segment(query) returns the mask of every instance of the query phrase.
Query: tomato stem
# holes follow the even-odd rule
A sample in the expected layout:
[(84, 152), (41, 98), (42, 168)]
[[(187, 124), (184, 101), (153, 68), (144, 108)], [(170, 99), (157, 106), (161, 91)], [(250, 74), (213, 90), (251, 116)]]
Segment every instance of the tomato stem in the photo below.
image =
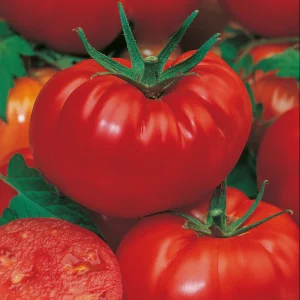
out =
[(146, 97), (150, 99), (160, 99), (165, 90), (177, 82), (185, 76), (194, 76), (196, 73), (190, 72), (205, 56), (217, 41), (220, 34), (216, 34), (212, 37), (197, 51), (190, 57), (184, 61), (164, 71), (164, 68), (168, 59), (197, 15), (198, 11), (193, 12), (186, 20), (176, 33), (172, 36), (168, 43), (157, 57), (151, 56), (143, 59), (133, 35), (123, 7), (119, 2), (119, 12), (123, 30), (132, 63), (132, 68), (129, 68), (99, 52), (89, 43), (82, 29), (80, 28), (75, 29), (85, 48), (88, 53), (94, 60), (108, 71), (97, 75), (112, 75), (122, 79), (130, 83), (143, 92)]

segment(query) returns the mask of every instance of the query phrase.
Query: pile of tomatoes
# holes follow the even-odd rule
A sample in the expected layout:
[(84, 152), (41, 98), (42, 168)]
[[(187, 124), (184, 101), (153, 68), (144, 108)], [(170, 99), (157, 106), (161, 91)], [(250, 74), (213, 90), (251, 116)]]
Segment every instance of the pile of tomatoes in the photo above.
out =
[[(210, 0), (152, 1), (131, 0), (113, 1), (90, 0), (83, 3), (66, 0), (48, 2), (1, 0), (0, 5), (0, 46), (0, 67), (10, 65), (13, 84), (6, 99), (0, 99), (0, 128), (0, 221), (0, 299), (11, 300), (60, 299), (155, 300), (237, 299), (295, 300), (299, 298), (299, 69), (299, 0), (265, 1)], [(178, 48), (180, 40), (197, 14), (194, 10), (206, 3), (235, 22), (224, 29), (222, 41), (215, 35), (198, 50), (183, 51), (186, 39)], [(4, 95), (5, 79), (0, 71), (0, 95)], [(127, 49), (122, 48), (122, 35), (116, 38), (123, 28)], [(19, 68), (26, 70), (26, 76), (19, 77)], [(15, 41), (26, 48), (17, 50)], [(201, 39), (193, 30), (193, 40)], [(110, 58), (112, 52), (118, 58)]]

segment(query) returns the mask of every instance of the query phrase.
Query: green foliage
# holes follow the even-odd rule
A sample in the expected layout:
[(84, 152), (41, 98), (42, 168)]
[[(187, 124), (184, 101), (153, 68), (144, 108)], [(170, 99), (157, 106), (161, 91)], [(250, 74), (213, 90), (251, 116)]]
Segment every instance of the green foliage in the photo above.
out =
[(10, 160), (8, 169), (7, 176), (0, 175), (0, 178), (15, 189), (19, 194), (11, 200), (9, 208), (5, 209), (1, 218), (0, 219), (0, 226), (14, 220), (24, 218), (57, 218), (65, 220), (85, 228), (95, 233), (102, 238), (103, 238), (101, 233), (90, 217), (88, 213), (83, 207), (71, 200), (59, 194), (55, 187), (45, 181), (41, 173), (35, 169), (27, 167), (23, 157), (19, 154), (17, 154)]

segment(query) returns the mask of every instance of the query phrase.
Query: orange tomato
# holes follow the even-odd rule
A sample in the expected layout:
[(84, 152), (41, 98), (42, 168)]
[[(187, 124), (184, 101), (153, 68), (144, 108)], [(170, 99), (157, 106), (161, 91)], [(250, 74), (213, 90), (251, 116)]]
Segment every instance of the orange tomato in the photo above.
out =
[(32, 109), (37, 96), (44, 84), (51, 76), (57, 72), (56, 70), (48, 68), (45, 69), (35, 70), (29, 72), (33, 77), (16, 78), (15, 82), (15, 86), (11, 89), (8, 97), (7, 114), (7, 124), (0, 119), (0, 162), (10, 153), (21, 148), (29, 148), (29, 125)]

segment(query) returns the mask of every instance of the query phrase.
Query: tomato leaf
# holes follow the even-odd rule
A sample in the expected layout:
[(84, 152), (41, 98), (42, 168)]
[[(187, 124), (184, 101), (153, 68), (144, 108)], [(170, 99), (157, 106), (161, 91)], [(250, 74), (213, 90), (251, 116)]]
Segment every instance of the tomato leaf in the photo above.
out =
[(227, 179), (228, 185), (236, 188), (244, 192), (248, 197), (253, 199), (257, 196), (258, 192), (256, 177), (256, 160), (254, 155), (246, 148), (242, 154), (237, 164), (233, 170), (229, 175)]
[[(233, 29), (230, 32), (234, 34), (233, 36), (225, 39), (219, 43), (219, 47), (221, 52), (221, 57), (232, 67), (234, 64), (242, 48), (249, 42), (251, 38), (244, 31), (240, 30)], [(227, 32), (229, 32), (228, 27), (226, 31)]]
[(276, 71), (276, 76), (281, 77), (290, 77), (294, 78), (299, 81), (299, 51), (295, 49), (291, 48), (290, 48), (279, 54), (273, 55), (272, 57), (261, 60), (259, 63), (254, 66), (254, 71), (258, 70), (262, 70), (263, 72)]
[(9, 91), (14, 85), (14, 77), (22, 77), (26, 76), (26, 72), (21, 56), (33, 56), (34, 52), (30, 44), (24, 39), (18, 35), (14, 34), (9, 28), (5, 22), (1, 22), (0, 31), (0, 97), (0, 119), (6, 122), (6, 112), (7, 102)]
[(18, 191), (18, 195), (11, 200), (9, 207), (4, 211), (2, 216), (0, 219), (0, 225), (3, 225), (13, 220), (24, 218), (37, 218), (42, 217), (57, 218), (65, 220), (85, 228), (95, 233), (103, 239), (103, 236), (87, 212), (83, 207), (71, 200), (59, 194), (56, 188), (47, 182), (45, 180), (40, 172), (35, 169), (27, 167), (23, 157), (21, 154), (17, 154), (9, 161), (8, 171), (6, 176), (0, 175), (0, 179), (1, 179)]

